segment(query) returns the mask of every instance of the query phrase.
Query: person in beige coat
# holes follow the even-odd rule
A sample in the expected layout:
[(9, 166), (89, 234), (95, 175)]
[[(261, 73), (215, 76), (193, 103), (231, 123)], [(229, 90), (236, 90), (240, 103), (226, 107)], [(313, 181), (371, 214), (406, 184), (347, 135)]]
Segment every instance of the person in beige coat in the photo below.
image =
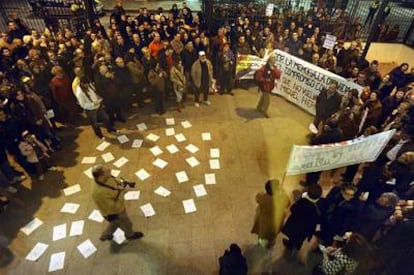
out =
[(266, 248), (271, 249), (275, 243), (276, 236), (280, 230), (284, 217), (285, 210), (289, 202), (288, 197), (280, 185), (278, 179), (266, 181), (265, 188), (266, 192), (257, 193), (256, 197), (257, 207), (253, 226), (251, 230), (251, 233), (258, 235), (258, 243)]
[(194, 62), (191, 69), (191, 75), (193, 83), (195, 87), (195, 106), (199, 108), (199, 101), (200, 93), (204, 94), (203, 95), (204, 104), (209, 105), (211, 104), (208, 99), (209, 89), (213, 82), (213, 70), (212, 63), (208, 60), (204, 51), (199, 51), (199, 59)]
[(92, 173), (95, 182), (92, 189), (92, 197), (100, 212), (109, 223), (109, 224), (102, 234), (100, 238), (101, 241), (112, 240), (114, 231), (115, 232), (118, 227), (123, 230), (127, 239), (138, 239), (143, 237), (143, 232), (134, 232), (132, 228), (132, 224), (126, 213), (124, 202), (124, 195), (126, 190), (124, 184), (119, 180), (111, 176), (111, 170), (103, 165), (98, 165), (92, 168)]
[(183, 95), (185, 92), (185, 88), (187, 84), (187, 81), (185, 76), (184, 69), (181, 59), (176, 59), (173, 67), (171, 68), (170, 73), (170, 81), (172, 82), (174, 91), (176, 95), (177, 107), (177, 111), (181, 113), (181, 108), (184, 108), (183, 99)]

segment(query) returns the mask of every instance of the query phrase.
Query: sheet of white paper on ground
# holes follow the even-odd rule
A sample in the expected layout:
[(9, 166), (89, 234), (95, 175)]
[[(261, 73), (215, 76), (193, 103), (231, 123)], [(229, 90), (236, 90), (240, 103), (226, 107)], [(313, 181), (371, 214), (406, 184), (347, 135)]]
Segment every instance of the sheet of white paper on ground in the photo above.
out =
[(122, 229), (118, 228), (117, 228), (113, 234), (113, 241), (120, 245), (121, 244), (126, 240), (125, 233)]
[(170, 152), (169, 153), (173, 154), (179, 151), (178, 147), (176, 145), (172, 144), (167, 146), (166, 145), (166, 149)]
[(142, 181), (143, 181), (150, 177), (150, 175), (145, 169), (141, 169), (135, 173), (136, 176)]
[(195, 153), (199, 151), (199, 148), (192, 144), (190, 144), (186, 146), (185, 149), (192, 153)]
[(170, 195), (171, 193), (170, 191), (162, 186), (160, 186), (153, 192), (161, 196), (166, 197)]
[(145, 216), (146, 217), (154, 216), (155, 215), (155, 211), (152, 205), (150, 204), (152, 203), (148, 203), (139, 207), (141, 208), (141, 209)]
[(153, 165), (158, 167), (162, 169), (169, 164), (168, 163), (168, 162), (165, 161), (159, 158), (157, 158), (153, 163)]
[(63, 269), (64, 267), (65, 257), (66, 253), (64, 252), (58, 252), (60, 253), (55, 253), (51, 255), (49, 265), (48, 271), (51, 272)]
[(189, 199), (187, 200), (183, 200), (182, 202), (184, 207), (185, 213), (189, 213), (196, 212), (197, 210), (193, 199)]
[(102, 157), (105, 163), (107, 163), (113, 161), (115, 158), (111, 152), (110, 152), (103, 154)]
[(61, 208), (60, 212), (67, 213), (75, 214), (80, 206), (79, 204), (71, 203), (65, 203), (63, 207)]
[(129, 140), (129, 139), (126, 135), (122, 135), (117, 137), (118, 141), (122, 144), (128, 142)]
[(199, 165), (201, 163), (194, 157), (189, 157), (191, 158), (187, 158), (186, 161), (191, 167), (194, 167)]
[(55, 241), (65, 238), (66, 238), (67, 232), (66, 228), (66, 224), (60, 224), (62, 225), (54, 226), (53, 229), (53, 236), (52, 240)]
[(80, 252), (85, 259), (92, 255), (93, 254), (97, 251), (97, 249), (94, 245), (90, 240), (91, 239), (87, 239), (87, 240), (83, 242), (77, 246), (78, 251)]
[(29, 235), (35, 230), (43, 224), (43, 223), (44, 222), (37, 218), (34, 218), (33, 220), (20, 229), (21, 231), (27, 235)]
[(176, 177), (179, 183), (187, 182), (189, 180), (187, 175), (185, 171), (181, 171), (176, 173)]
[(138, 200), (140, 196), (140, 191), (129, 191), (124, 194), (124, 199), (127, 200)]
[(95, 148), (99, 151), (104, 151), (107, 147), (111, 145), (109, 142), (105, 141), (103, 142)]
[(193, 189), (197, 197), (201, 197), (207, 195), (207, 192), (203, 184), (201, 184), (193, 186)]
[(191, 123), (188, 121), (182, 121), (181, 124), (184, 128), (188, 128), (192, 127)]
[(122, 166), (128, 162), (128, 159), (124, 157), (119, 158), (116, 162), (115, 162), (112, 164), (118, 168), (122, 167)]
[(166, 136), (171, 136), (175, 135), (175, 129), (173, 128), (168, 128), (165, 130)]
[(141, 139), (134, 139), (134, 140), (131, 147), (134, 148), (140, 148), (142, 146), (143, 142), (143, 140)]
[(182, 142), (186, 141), (186, 137), (181, 133), (176, 135), (175, 136), (175, 137), (177, 141), (178, 142)]
[(210, 151), (210, 158), (220, 158), (220, 149), (218, 148), (211, 148)]
[(160, 148), (159, 146), (155, 146), (151, 148), (150, 149), (151, 153), (155, 156), (157, 156), (163, 153), (163, 152)]
[(166, 118), (166, 125), (170, 126), (171, 125), (175, 125), (175, 119), (173, 118)]
[(80, 185), (78, 184), (71, 186), (64, 189), (63, 190), (63, 191), (66, 197), (67, 196), (68, 196), (81, 191)]
[(156, 142), (159, 138), (159, 136), (152, 133), (151, 133), (145, 137), (147, 138), (147, 139), (151, 141)]
[(88, 178), (93, 179), (92, 171), (92, 167), (88, 168), (88, 169), (84, 171), (84, 173)]
[(120, 170), (112, 169), (111, 170), (111, 175), (114, 177), (118, 177), (121, 171)]
[(96, 157), (84, 157), (81, 162), (83, 164), (94, 164), (96, 161)]
[(210, 141), (211, 139), (211, 134), (207, 132), (206, 133), (202, 133), (202, 140), (205, 141)]
[(48, 111), (47, 109), (46, 115), (48, 119), (54, 118), (55, 116), (54, 110), (53, 109), (49, 109)]
[(141, 123), (136, 125), (139, 131), (144, 131), (148, 129), (145, 123)]
[(101, 211), (94, 209), (88, 217), (88, 219), (101, 223), (104, 221), (104, 218), (100, 212)]
[(205, 176), (205, 184), (208, 185), (216, 184), (216, 180), (215, 175), (214, 173), (206, 173)]
[(69, 236), (78, 236), (82, 235), (85, 221), (84, 220), (81, 220), (77, 221), (73, 221), (71, 225)]
[(220, 164), (219, 159), (210, 159), (210, 167), (213, 171), (214, 170), (220, 169)]
[(38, 242), (27, 255), (25, 259), (31, 261), (36, 261), (42, 256), (49, 246), (50, 245), (46, 244)]

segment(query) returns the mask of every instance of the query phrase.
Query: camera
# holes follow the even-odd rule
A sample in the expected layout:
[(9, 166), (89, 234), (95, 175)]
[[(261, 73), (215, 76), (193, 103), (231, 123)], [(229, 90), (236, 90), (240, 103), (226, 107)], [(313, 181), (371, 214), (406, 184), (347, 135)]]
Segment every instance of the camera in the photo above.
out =
[(121, 177), (120, 180), (120, 182), (123, 186), (125, 188), (129, 187), (130, 188), (135, 188), (136, 184), (135, 182), (128, 181)]

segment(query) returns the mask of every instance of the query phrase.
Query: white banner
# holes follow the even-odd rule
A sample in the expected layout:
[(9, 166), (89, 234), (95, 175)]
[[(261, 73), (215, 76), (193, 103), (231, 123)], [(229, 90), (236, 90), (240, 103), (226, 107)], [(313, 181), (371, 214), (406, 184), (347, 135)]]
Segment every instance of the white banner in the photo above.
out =
[(315, 114), (316, 97), (322, 89), (327, 88), (331, 80), (336, 80), (338, 83), (338, 92), (344, 96), (349, 89), (357, 89), (359, 93), (362, 93), (362, 87), (342, 77), (296, 57), (279, 50), (275, 50), (276, 62), (278, 67), (281, 71), (281, 78), (275, 88), (276, 93), (302, 108), (311, 114)]
[[(277, 66), (281, 72), (281, 79), (278, 81), (274, 91), (277, 94), (282, 96), (288, 100), (311, 114), (315, 114), (316, 97), (322, 89), (327, 87), (331, 80), (336, 80), (338, 83), (338, 92), (343, 95), (350, 89), (357, 89), (359, 93), (362, 93), (362, 87), (342, 77), (294, 56), (279, 50), (275, 50), (274, 54)], [(266, 59), (262, 59), (256, 56), (250, 55), (238, 56), (238, 63), (236, 67), (236, 75), (238, 79), (253, 79), (255, 70), (256, 71), (266, 63)]]
[(361, 137), (356, 139), (338, 143), (328, 144), (313, 146), (300, 146), (294, 145), (290, 155), (289, 161), (286, 170), (286, 175), (294, 175), (320, 171), (328, 170), (364, 162), (370, 162), (375, 161), (395, 132), (395, 129), (366, 137)]

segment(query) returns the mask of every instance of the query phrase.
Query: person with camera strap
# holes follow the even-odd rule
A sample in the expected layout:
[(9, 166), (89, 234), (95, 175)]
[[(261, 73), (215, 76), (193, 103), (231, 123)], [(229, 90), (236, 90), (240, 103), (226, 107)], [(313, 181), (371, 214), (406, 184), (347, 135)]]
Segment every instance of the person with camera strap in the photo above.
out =
[(92, 197), (100, 212), (109, 223), (107, 227), (102, 234), (100, 238), (101, 241), (112, 240), (113, 234), (116, 230), (118, 228), (122, 229), (125, 233), (125, 237), (129, 240), (140, 239), (145, 235), (141, 232), (137, 231), (133, 231), (133, 226), (126, 212), (124, 201), (124, 195), (127, 187), (134, 187), (135, 183), (117, 179), (111, 175), (111, 170), (103, 165), (98, 165), (92, 168), (92, 174), (94, 178), (95, 184), (93, 184), (92, 193)]

